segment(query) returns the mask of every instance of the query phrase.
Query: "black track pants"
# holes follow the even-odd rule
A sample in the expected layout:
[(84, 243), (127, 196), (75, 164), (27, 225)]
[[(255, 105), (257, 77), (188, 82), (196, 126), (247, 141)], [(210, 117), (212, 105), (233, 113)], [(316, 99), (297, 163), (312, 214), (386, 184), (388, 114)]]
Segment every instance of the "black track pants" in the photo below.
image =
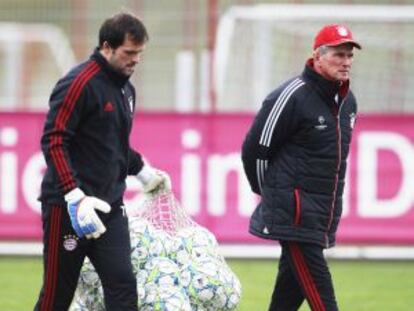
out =
[(312, 311), (337, 311), (338, 309), (335, 297), (331, 275), (323, 254), (323, 248), (315, 244), (307, 243), (291, 242), (281, 241), (282, 253), (279, 264), (279, 269), (274, 290), (273, 292), (269, 311), (297, 311), (305, 299), (306, 299)]
[(43, 262), (44, 266), (43, 285), (34, 311), (66, 311), (71, 304), (84, 258), (88, 256), (96, 269), (102, 282), (104, 291), (106, 310), (111, 311), (137, 311), (137, 301), (136, 279), (133, 273), (130, 257), (131, 252), (127, 218), (123, 215), (121, 207), (113, 207), (109, 214), (98, 213), (107, 230), (100, 238), (88, 240), (86, 238), (78, 239), (72, 227), (66, 206), (50, 205), (42, 205), (42, 216), (44, 235)]

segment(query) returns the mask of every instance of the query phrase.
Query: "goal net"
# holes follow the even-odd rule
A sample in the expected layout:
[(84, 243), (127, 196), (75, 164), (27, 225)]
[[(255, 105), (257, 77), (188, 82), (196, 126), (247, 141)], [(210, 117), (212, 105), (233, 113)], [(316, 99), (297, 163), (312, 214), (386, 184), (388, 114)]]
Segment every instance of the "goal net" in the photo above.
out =
[(314, 36), (323, 25), (330, 23), (344, 23), (352, 29), (355, 38), (364, 48), (356, 51), (351, 76), (351, 86), (358, 99), (361, 112), (414, 113), (414, 39), (414, 6), (352, 5), (264, 5), (233, 7), (222, 16), (218, 28), (216, 42), (214, 69), (218, 111), (248, 111), (257, 110), (265, 96), (282, 82), (302, 72), (306, 59), (311, 56)]

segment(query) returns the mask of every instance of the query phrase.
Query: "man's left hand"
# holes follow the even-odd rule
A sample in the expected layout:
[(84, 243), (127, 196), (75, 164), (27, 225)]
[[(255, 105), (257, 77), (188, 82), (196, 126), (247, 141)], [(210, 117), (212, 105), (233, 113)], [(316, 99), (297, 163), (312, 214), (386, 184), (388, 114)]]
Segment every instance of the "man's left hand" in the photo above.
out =
[(166, 172), (156, 169), (152, 168), (151, 166), (145, 165), (138, 174), (137, 178), (141, 183), (143, 185), (143, 189), (144, 193), (155, 193), (161, 190), (171, 190), (171, 181), (169, 176)]

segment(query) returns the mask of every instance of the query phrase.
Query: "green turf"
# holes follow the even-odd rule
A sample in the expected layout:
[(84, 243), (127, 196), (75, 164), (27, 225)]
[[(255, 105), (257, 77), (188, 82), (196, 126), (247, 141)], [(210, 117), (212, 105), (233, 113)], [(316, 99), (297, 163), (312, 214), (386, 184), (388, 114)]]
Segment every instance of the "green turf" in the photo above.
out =
[(2, 293), (0, 296), (0, 310), (9, 311), (17, 311), (32, 310), (38, 293), (42, 276), (41, 265), (41, 258), (0, 257), (0, 286)]
[[(363, 311), (403, 311), (414, 310), (413, 296), (414, 262), (341, 261), (334, 261), (330, 263), (340, 310)], [(238, 260), (229, 262), (241, 280), (243, 288), (243, 295), (238, 311), (259, 311), (266, 310), (273, 286), (277, 266), (277, 262), (265, 261), (256, 261)], [(310, 310), (305, 302), (300, 311), (306, 311)]]
[[(361, 261), (335, 261), (330, 264), (336, 288), (337, 296), (341, 310), (364, 311), (403, 311), (414, 310), (414, 305), (411, 301), (413, 296), (414, 262), (383, 262)], [(36, 299), (41, 280), (41, 258), (0, 257), (0, 287), (2, 291), (0, 302), (0, 311), (18, 311), (31, 310)], [(277, 265), (276, 261), (264, 260), (230, 260), (229, 263), (241, 280), (243, 288), (243, 296), (238, 311), (262, 311), (267, 309), (268, 302), (272, 289)], [(306, 304), (299, 311), (308, 311)]]

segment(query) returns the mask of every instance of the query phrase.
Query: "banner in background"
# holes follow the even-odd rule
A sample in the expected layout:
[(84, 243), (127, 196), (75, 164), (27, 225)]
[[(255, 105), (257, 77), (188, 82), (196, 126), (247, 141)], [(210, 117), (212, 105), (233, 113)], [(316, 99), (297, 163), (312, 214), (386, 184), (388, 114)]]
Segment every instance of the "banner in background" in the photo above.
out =
[[(139, 113), (136, 119), (131, 138), (131, 145), (143, 154), (152, 165), (166, 171), (171, 175), (174, 191), (182, 204), (200, 224), (210, 229), (221, 242), (242, 243), (261, 243), (264, 242), (248, 234), (249, 216), (253, 211), (258, 199), (250, 190), (243, 172), (240, 156), (240, 146), (253, 117), (249, 114), (210, 114)], [(387, 244), (394, 243), (414, 243), (414, 116), (379, 116), (361, 115), (356, 124), (348, 165), (347, 184), (344, 196), (344, 212), (338, 235), (338, 242)], [(40, 149), (40, 140), (44, 119), (44, 114), (18, 113), (0, 113), (0, 240), (40, 240), (42, 235), (40, 216), (40, 205), (37, 198), (45, 165)], [(125, 198), (127, 204), (134, 206), (139, 196), (139, 184), (130, 177)]]

